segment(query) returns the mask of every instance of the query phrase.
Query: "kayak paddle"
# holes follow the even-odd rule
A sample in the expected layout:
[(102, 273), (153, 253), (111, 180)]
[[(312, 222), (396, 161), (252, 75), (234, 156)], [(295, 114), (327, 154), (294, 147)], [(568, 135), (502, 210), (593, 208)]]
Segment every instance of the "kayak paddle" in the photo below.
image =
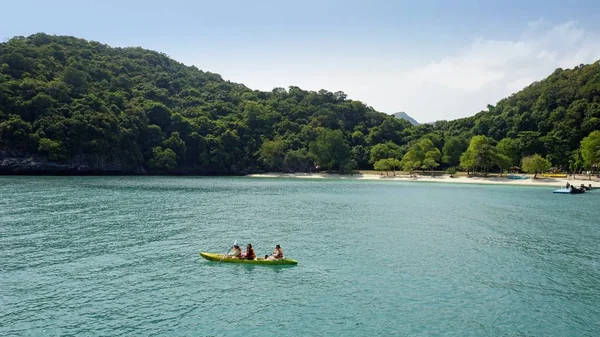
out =
[(223, 261), (224, 259), (228, 254), (231, 249), (238, 243), (237, 240), (235, 240), (234, 245), (228, 249), (226, 253), (224, 254), (222, 259), (219, 262), (219, 263)]

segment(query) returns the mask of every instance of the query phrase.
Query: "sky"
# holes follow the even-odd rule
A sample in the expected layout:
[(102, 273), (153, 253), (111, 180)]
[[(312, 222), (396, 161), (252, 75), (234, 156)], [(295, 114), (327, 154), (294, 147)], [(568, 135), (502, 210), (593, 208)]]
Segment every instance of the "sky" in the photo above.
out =
[(447, 120), (470, 116), (552, 73), (557, 68), (571, 68), (580, 64), (592, 63), (600, 59), (600, 1), (547, 0), (515, 1), (390, 1), (329, 1), (325, 0), (289, 1), (255, 0), (185, 1), (181, 0), (159, 1), (22, 0), (3, 2), (0, 7), (0, 39), (6, 40), (15, 36), (26, 36), (39, 32), (80, 37), (118, 47), (137, 46), (161, 52), (180, 62), (223, 75), (224, 79), (244, 84), (253, 89), (270, 90), (276, 87), (298, 86), (307, 90), (343, 91), (352, 99), (359, 100), (379, 111), (389, 113), (404, 111), (420, 122)]

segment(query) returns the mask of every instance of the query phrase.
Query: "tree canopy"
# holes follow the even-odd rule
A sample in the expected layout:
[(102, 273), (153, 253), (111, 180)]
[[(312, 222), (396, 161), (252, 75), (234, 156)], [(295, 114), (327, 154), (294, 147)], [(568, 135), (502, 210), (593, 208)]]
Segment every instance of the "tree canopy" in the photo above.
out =
[(522, 167), (525, 172), (530, 173), (534, 173), (533, 179), (536, 179), (538, 173), (542, 173), (550, 169), (552, 165), (549, 161), (538, 154), (533, 154), (535, 155), (524, 157), (522, 160)]
[(600, 161), (600, 131), (594, 131), (591, 133), (581, 141), (581, 156), (583, 160), (583, 166), (589, 170), (596, 170)]
[(268, 92), (252, 90), (243, 85), (223, 80), (220, 75), (183, 65), (160, 53), (139, 48), (113, 48), (96, 42), (64, 36), (52, 36), (40, 33), (27, 37), (16, 37), (0, 45), (0, 157), (38, 155), (54, 161), (82, 160), (92, 167), (109, 162), (119, 162), (131, 168), (142, 167), (149, 172), (217, 174), (238, 173), (265, 170), (308, 170), (315, 165), (338, 169), (345, 165), (367, 168), (371, 147), (380, 143), (395, 142), (392, 147), (411, 141), (410, 123), (376, 111), (360, 102), (347, 99), (343, 92), (307, 91), (296, 87), (276, 88)]
[(563, 169), (591, 168), (598, 163), (597, 139), (600, 128), (600, 62), (571, 69), (558, 69), (547, 78), (535, 83), (471, 117), (414, 126), (408, 122), (377, 111), (359, 101), (351, 100), (341, 91), (309, 91), (293, 86), (265, 91), (252, 90), (243, 85), (224, 80), (219, 75), (181, 64), (160, 53), (139, 48), (115, 48), (96, 42), (64, 36), (53, 36), (40, 33), (26, 37), (16, 37), (0, 44), (0, 158), (37, 156), (60, 163), (81, 162), (90, 167), (100, 167), (106, 163), (117, 163), (127, 172), (170, 173), (219, 174), (237, 174), (267, 170), (280, 171), (309, 171), (317, 166), (330, 170), (371, 169), (376, 162), (387, 158), (402, 159), (402, 167), (407, 170), (460, 166), (468, 170), (502, 170), (520, 163), (522, 158), (538, 154)]

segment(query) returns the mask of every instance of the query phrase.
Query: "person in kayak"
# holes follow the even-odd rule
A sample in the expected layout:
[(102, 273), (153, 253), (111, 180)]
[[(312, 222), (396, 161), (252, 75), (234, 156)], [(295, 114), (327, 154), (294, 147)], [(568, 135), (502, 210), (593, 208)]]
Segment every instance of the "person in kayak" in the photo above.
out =
[(283, 251), (280, 246), (281, 245), (277, 244), (275, 249), (273, 253), (270, 255), (265, 256), (265, 259), (273, 260), (278, 259), (283, 259), (284, 257)]
[(241, 258), (242, 253), (241, 249), (237, 243), (237, 241), (234, 245), (232, 254), (231, 255), (232, 257)]
[(254, 260), (256, 257), (255, 251), (250, 243), (248, 243), (246, 248), (246, 252), (243, 255), (244, 258), (250, 260)]

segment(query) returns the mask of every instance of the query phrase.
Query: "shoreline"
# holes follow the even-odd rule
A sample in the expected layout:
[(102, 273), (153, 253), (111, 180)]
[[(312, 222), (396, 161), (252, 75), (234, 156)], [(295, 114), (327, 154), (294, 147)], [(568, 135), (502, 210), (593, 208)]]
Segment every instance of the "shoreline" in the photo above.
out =
[(372, 180), (396, 182), (433, 182), (442, 183), (465, 184), (507, 185), (527, 186), (553, 187), (558, 188), (568, 183), (577, 187), (583, 184), (587, 187), (590, 183), (595, 188), (600, 188), (600, 181), (596, 178), (592, 178), (592, 180), (576, 178), (552, 178), (540, 177), (536, 179), (509, 179), (505, 177), (468, 177), (464, 176), (450, 177), (449, 175), (437, 176), (418, 175), (411, 177), (404, 175), (389, 176), (376, 174), (366, 174), (362, 173), (351, 175), (345, 175), (325, 173), (263, 173), (246, 175), (247, 177), (266, 178), (284, 178), (307, 179), (331, 179), (354, 180)]

